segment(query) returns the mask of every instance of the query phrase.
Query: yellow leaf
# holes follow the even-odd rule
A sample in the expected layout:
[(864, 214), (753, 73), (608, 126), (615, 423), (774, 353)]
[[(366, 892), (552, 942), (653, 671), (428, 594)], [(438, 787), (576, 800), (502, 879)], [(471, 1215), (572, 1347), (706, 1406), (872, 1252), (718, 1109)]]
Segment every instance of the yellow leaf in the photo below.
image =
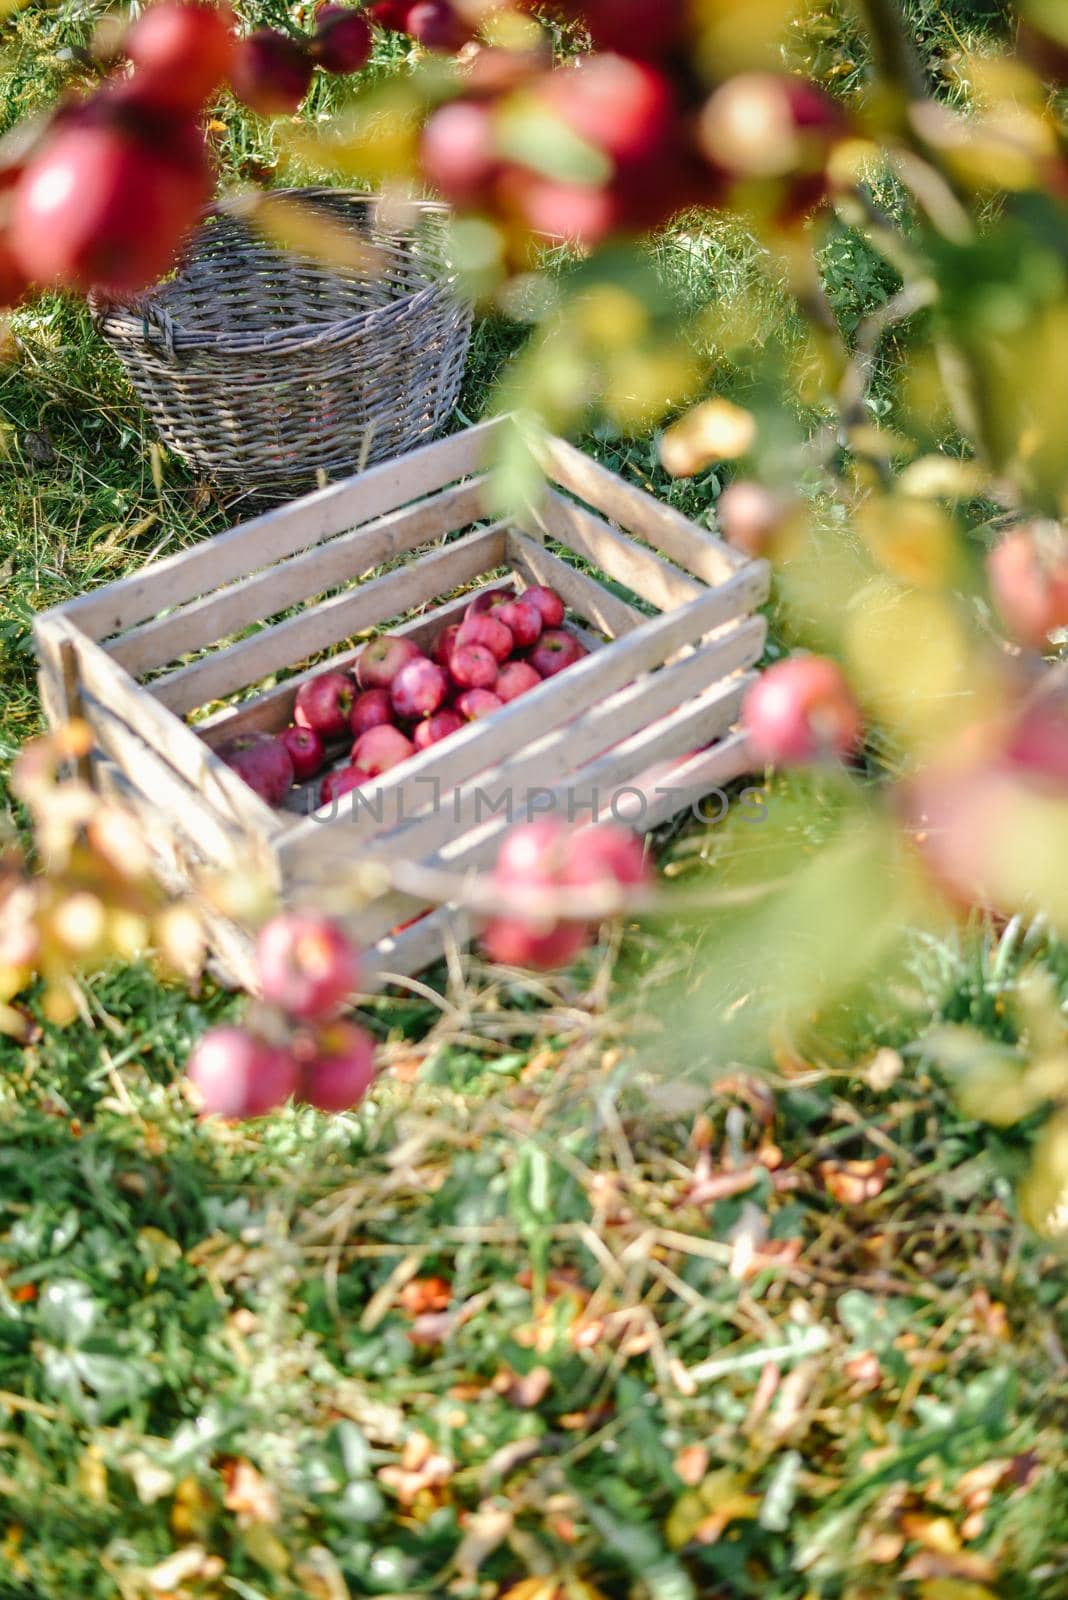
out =
[(951, 1578), (939, 1578), (923, 1581), (919, 1587), (919, 1600), (998, 1600), (993, 1592), (985, 1586), (970, 1581)]

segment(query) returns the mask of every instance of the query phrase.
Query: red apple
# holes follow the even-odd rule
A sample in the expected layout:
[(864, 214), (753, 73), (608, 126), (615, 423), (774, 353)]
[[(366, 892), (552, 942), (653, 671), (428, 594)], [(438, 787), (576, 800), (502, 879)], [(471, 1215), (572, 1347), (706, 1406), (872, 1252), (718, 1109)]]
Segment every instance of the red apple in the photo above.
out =
[(509, 629), (494, 614), (488, 612), (467, 616), (460, 627), (455, 646), (461, 648), (470, 645), (479, 645), (489, 650), (498, 664), (506, 660), (513, 650), (515, 642)]
[(556, 591), (546, 586), (536, 585), (524, 590), (519, 598), (522, 603), (533, 607), (539, 612), (544, 628), (559, 628), (564, 621), (565, 611), (564, 603)]
[(389, 689), (377, 688), (364, 691), (358, 695), (349, 714), (349, 727), (354, 737), (358, 737), (372, 727), (393, 724), (393, 712), (391, 696)]
[(102, 93), (57, 122), (25, 166), (12, 192), (9, 243), (18, 270), (41, 286), (59, 285), (84, 292), (94, 288), (120, 295), (143, 290), (173, 266), (180, 247), (210, 197), (214, 183), (202, 134), (190, 123), (170, 131), (171, 124), (141, 127), (113, 95)]
[(372, 777), (380, 776), (410, 758), (415, 752), (414, 744), (398, 729), (391, 726), (372, 727), (357, 739), (352, 750), (352, 762)]
[(231, 71), (231, 84), (236, 97), (254, 111), (264, 116), (291, 114), (296, 111), (307, 93), (312, 79), (313, 65), (308, 49), (287, 35), (269, 28), (261, 28), (239, 41)]
[(400, 717), (410, 720), (430, 715), (439, 709), (446, 699), (449, 686), (446, 674), (441, 667), (424, 657), (405, 664), (393, 679), (390, 691), (393, 708)]
[(321, 738), (313, 729), (294, 725), (277, 736), (288, 752), (293, 764), (295, 781), (301, 783), (313, 778), (322, 768), (326, 756)]
[(325, 775), (320, 786), (319, 797), (320, 806), (334, 803), (346, 794), (363, 787), (372, 781), (372, 775), (360, 767), (352, 764), (336, 769)]
[(294, 720), (298, 726), (311, 728), (325, 740), (341, 738), (349, 732), (349, 719), (356, 696), (351, 678), (346, 672), (328, 671), (302, 683), (296, 692)]
[(1005, 746), (1007, 761), (1031, 781), (1068, 791), (1068, 693), (1050, 691), (1040, 695), (1015, 715), (1008, 729)]
[(30, 286), (27, 277), (18, 265), (11, 247), (10, 239), (5, 232), (0, 232), (0, 311), (10, 310), (18, 306), (28, 292)]
[(340, 75), (356, 73), (368, 62), (372, 47), (372, 32), (364, 14), (350, 7), (334, 4), (327, 4), (319, 7), (316, 14), (316, 29), (311, 48), (313, 59), (329, 73)]
[(542, 678), (549, 678), (573, 665), (588, 653), (585, 647), (572, 635), (564, 630), (552, 628), (544, 632), (530, 653), (530, 663)]
[(504, 703), (496, 693), (484, 688), (471, 688), (460, 694), (455, 701), (455, 712), (466, 721), (479, 720), (500, 709)]
[(465, 725), (463, 717), (452, 709), (443, 709), (416, 725), (412, 737), (417, 750), (425, 749), (458, 731)]
[(491, 614), (502, 622), (510, 630), (516, 650), (527, 649), (537, 642), (544, 627), (543, 617), (537, 606), (523, 599), (508, 600), (492, 609)]
[(374, 1041), (365, 1030), (352, 1022), (340, 1021), (318, 1029), (302, 1050), (301, 1058), (303, 1083), (299, 1095), (302, 1100), (324, 1112), (339, 1113), (351, 1110), (361, 1102), (374, 1080)]
[(432, 648), (432, 659), (439, 665), (447, 670), (449, 659), (459, 631), (459, 624), (450, 624), (438, 636)]
[(736, 549), (753, 558), (762, 558), (770, 552), (789, 509), (786, 498), (751, 480), (737, 480), (724, 489), (716, 505), (716, 518), (723, 538)]
[(464, 615), (465, 620), (470, 617), (487, 613), (503, 598), (512, 598), (513, 596), (499, 590), (483, 590), (474, 596), (466, 608)]
[(449, 53), (460, 50), (472, 35), (470, 29), (447, 0), (417, 0), (416, 4), (410, 6), (405, 21), (404, 30), (428, 49)]
[(470, 207), (486, 200), (501, 164), (496, 145), (496, 108), (470, 101), (457, 100), (440, 108), (432, 115), (423, 132), (420, 148), (420, 163), (425, 180), (453, 205)]
[(862, 717), (845, 677), (835, 662), (817, 656), (794, 656), (767, 668), (750, 688), (743, 703), (741, 721), (748, 737), (750, 751), (756, 762), (785, 765), (850, 755), (861, 742)]
[(362, 650), (356, 664), (355, 670), (357, 682), (362, 689), (383, 688), (388, 689), (397, 673), (410, 662), (421, 658), (423, 654), (415, 644), (406, 638), (388, 635), (382, 635), (369, 642)]
[(1047, 648), (1051, 633), (1068, 627), (1068, 538), (1059, 524), (1039, 523), (1020, 527), (1006, 534), (987, 557), (987, 570), (994, 605), (1004, 626), (1020, 642), (1039, 650)]
[(135, 81), (139, 95), (163, 111), (196, 114), (227, 80), (236, 49), (233, 13), (214, 5), (163, 0), (144, 11), (125, 36), (125, 50), (135, 69)]
[(566, 0), (563, 10), (584, 23), (596, 48), (646, 60), (668, 57), (687, 42), (690, 17), (688, 0)]
[(532, 233), (592, 248), (611, 233), (617, 220), (617, 209), (610, 193), (601, 185), (563, 182), (517, 166), (506, 166), (494, 187), (495, 203), (505, 219)]
[(223, 1026), (210, 1031), (201, 1038), (187, 1062), (186, 1075), (196, 1091), (202, 1115), (218, 1115), (228, 1118), (248, 1118), (261, 1116), (281, 1106), (296, 1093), (299, 1083), (298, 1065), (289, 1053), (268, 1043), (241, 1027)]
[(336, 922), (315, 912), (285, 912), (271, 919), (260, 932), (255, 946), (261, 989), (264, 999), (299, 1021), (314, 1021), (333, 1016), (358, 987), (359, 977), (359, 953)]
[(412, 0), (375, 0), (365, 8), (368, 16), (380, 26), (390, 31), (403, 32)]
[(538, 686), (543, 680), (533, 666), (524, 661), (513, 661), (502, 667), (499, 673), (494, 692), (503, 703), (508, 703), (524, 693)]
[(496, 681), (498, 673), (497, 659), (491, 651), (482, 644), (457, 642), (449, 656), (449, 672), (452, 679), (460, 688), (491, 688)]
[(731, 75), (712, 95), (699, 118), (698, 139), (703, 152), (718, 171), (743, 184), (777, 179), (782, 189), (779, 211), (783, 217), (803, 215), (825, 197), (827, 160), (834, 142), (846, 132), (846, 120), (840, 107), (813, 84), (792, 73), (752, 72)]
[(269, 805), (276, 808), (281, 806), (293, 784), (295, 776), (293, 761), (284, 743), (268, 733), (253, 732), (237, 736), (219, 748), (217, 754), (255, 792)]

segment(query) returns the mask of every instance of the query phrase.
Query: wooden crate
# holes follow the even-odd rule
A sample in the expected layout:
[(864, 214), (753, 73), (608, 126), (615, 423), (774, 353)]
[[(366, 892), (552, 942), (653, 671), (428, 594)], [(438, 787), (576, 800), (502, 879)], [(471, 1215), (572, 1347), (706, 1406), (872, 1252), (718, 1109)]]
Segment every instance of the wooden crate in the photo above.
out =
[[(367, 864), (400, 858), (461, 872), (490, 865), (509, 820), (531, 806), (588, 821), (594, 811), (648, 830), (744, 770), (740, 735), (731, 731), (766, 629), (756, 609), (768, 594), (768, 572), (557, 438), (535, 447), (547, 482), (536, 503), (517, 519), (490, 518), (487, 468), (501, 420), (477, 426), (277, 509), (39, 616), (36, 626), (43, 698), (53, 723), (78, 715), (92, 726), (96, 747), (86, 767), (97, 787), (125, 797), (141, 815), (163, 878), (173, 889), (187, 886), (198, 872), (255, 858), (286, 904), (322, 903), (339, 912), (367, 951), (368, 985), (416, 972), (468, 938), (462, 912), (389, 893), (352, 908), (353, 884), (368, 882)], [(308, 791), (294, 791), (292, 810), (268, 808), (213, 752), (239, 731), (281, 729), (291, 721), (296, 686), (327, 665), (351, 665), (368, 630), (387, 629), (428, 646), (442, 626), (459, 618), (476, 590), (538, 582), (556, 587), (592, 653), (570, 669), (383, 777), (369, 796), (308, 817)], [(218, 918), (212, 930), (218, 959), (236, 981), (252, 986), (251, 943), (246, 930)]]

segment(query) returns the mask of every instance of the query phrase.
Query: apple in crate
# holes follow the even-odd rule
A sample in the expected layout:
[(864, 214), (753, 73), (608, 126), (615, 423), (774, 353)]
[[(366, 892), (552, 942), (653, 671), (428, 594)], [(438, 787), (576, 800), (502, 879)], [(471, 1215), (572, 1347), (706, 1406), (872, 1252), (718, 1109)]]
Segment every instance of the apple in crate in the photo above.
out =
[(457, 732), (465, 725), (463, 717), (454, 710), (446, 708), (439, 711), (416, 725), (412, 735), (413, 742), (417, 750), (424, 750)]
[(214, 1028), (201, 1038), (187, 1062), (186, 1074), (195, 1091), (202, 1115), (216, 1114), (228, 1118), (248, 1118), (261, 1116), (281, 1106), (296, 1093), (300, 1080), (299, 1067), (288, 1051), (272, 1045), (241, 1026)]
[(352, 762), (372, 777), (380, 776), (410, 758), (415, 752), (415, 746), (400, 730), (392, 726), (381, 726), (370, 729), (357, 740), (352, 749)]
[(455, 701), (455, 711), (466, 721), (475, 721), (490, 715), (501, 708), (504, 703), (497, 694), (487, 689), (473, 688), (461, 693)]
[(351, 1110), (361, 1102), (374, 1080), (374, 1043), (370, 1035), (355, 1023), (341, 1020), (322, 1028), (301, 1044), (302, 1082), (299, 1098), (322, 1111), (336, 1113)]
[(456, 650), (472, 644), (486, 648), (498, 663), (505, 661), (512, 652), (515, 642), (510, 631), (496, 615), (485, 612), (467, 616), (461, 625), (456, 640)]
[(562, 629), (551, 628), (544, 632), (530, 653), (530, 663), (542, 678), (549, 678), (573, 665), (588, 653), (586, 649), (573, 635)]
[(284, 745), (292, 760), (296, 782), (302, 783), (314, 777), (322, 768), (325, 757), (324, 745), (318, 734), (311, 728), (293, 725), (278, 736), (280, 743)]
[(437, 711), (445, 701), (450, 686), (444, 670), (426, 657), (419, 657), (403, 666), (393, 680), (390, 689), (391, 704), (399, 717), (410, 720), (430, 715)]
[(358, 766), (351, 764), (328, 773), (324, 778), (320, 786), (319, 797), (320, 806), (334, 803), (346, 794), (363, 787), (371, 781), (371, 774)]
[(462, 643), (458, 639), (449, 657), (449, 673), (454, 683), (461, 689), (489, 689), (495, 684), (498, 673), (498, 662), (493, 653), (483, 644), (471, 642)]
[(524, 590), (520, 598), (523, 603), (533, 606), (540, 613), (544, 628), (557, 628), (563, 623), (565, 612), (564, 602), (554, 589), (542, 585), (536, 585)]
[(373, 727), (393, 724), (393, 709), (389, 689), (376, 688), (362, 692), (357, 696), (349, 716), (349, 728), (355, 738)]
[(504, 624), (511, 633), (515, 649), (525, 649), (531, 647), (538, 639), (543, 629), (543, 621), (541, 613), (536, 606), (523, 599), (504, 598), (490, 609), (490, 616)]
[(218, 749), (218, 756), (263, 800), (272, 807), (280, 807), (294, 782), (295, 775), (293, 761), (287, 748), (278, 738), (264, 732), (252, 732), (234, 737)]
[(292, 911), (275, 916), (261, 929), (255, 945), (262, 997), (298, 1021), (319, 1021), (333, 1016), (359, 985), (359, 953), (337, 923), (330, 918), (311, 911)]
[(344, 737), (349, 731), (349, 718), (355, 699), (355, 693), (351, 678), (347, 673), (328, 671), (302, 683), (296, 692), (294, 720), (298, 726), (312, 728), (324, 741)]
[(460, 624), (452, 624), (445, 627), (437, 637), (432, 648), (431, 656), (435, 663), (447, 670), (450, 656), (455, 644)]
[(529, 662), (516, 660), (505, 664), (499, 673), (494, 692), (503, 703), (508, 703), (524, 693), (536, 687), (543, 681), (540, 675)]
[(358, 658), (355, 669), (356, 679), (361, 689), (383, 688), (388, 689), (399, 671), (410, 662), (420, 658), (423, 654), (413, 642), (405, 638), (383, 634), (367, 644)]

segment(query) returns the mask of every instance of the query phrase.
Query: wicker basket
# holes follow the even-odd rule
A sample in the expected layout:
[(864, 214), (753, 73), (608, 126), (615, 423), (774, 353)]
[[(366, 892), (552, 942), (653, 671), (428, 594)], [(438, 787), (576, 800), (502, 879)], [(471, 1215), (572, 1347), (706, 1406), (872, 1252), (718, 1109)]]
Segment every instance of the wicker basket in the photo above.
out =
[(430, 202), (414, 202), (401, 225), (381, 217), (374, 197), (331, 189), (280, 191), (354, 230), (379, 250), (374, 275), (325, 265), (270, 245), (234, 216), (213, 214), (198, 230), (178, 274), (139, 301), (98, 306), (100, 324), (166, 444), (201, 473), (224, 484), (272, 494), (307, 488), (375, 461), (397, 456), (438, 432), (451, 415), (459, 390), (471, 329), (471, 309), (457, 298), (443, 258), (445, 208)]

